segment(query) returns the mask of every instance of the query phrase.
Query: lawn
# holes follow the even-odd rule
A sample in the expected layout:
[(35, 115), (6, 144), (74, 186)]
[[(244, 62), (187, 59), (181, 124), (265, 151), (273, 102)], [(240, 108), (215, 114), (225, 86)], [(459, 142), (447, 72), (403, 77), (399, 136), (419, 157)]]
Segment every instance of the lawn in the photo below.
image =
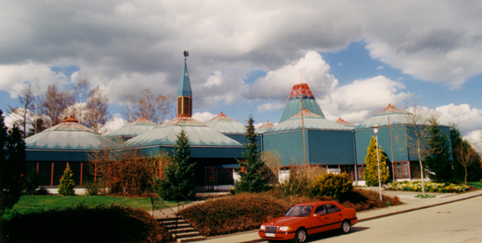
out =
[[(43, 210), (47, 210), (57, 208), (66, 208), (78, 205), (79, 204), (83, 204), (87, 206), (94, 207), (100, 205), (110, 205), (114, 204), (134, 208), (140, 208), (149, 211), (152, 209), (151, 199), (149, 198), (138, 197), (130, 198), (126, 197), (104, 196), (81, 196), (77, 195), (73, 196), (49, 195), (37, 195), (33, 196), (29, 195), (23, 195), (13, 209), (14, 210), (22, 214)], [(159, 199), (156, 197), (156, 205), (162, 209), (163, 205), (159, 203)], [(176, 202), (168, 202), (169, 206), (173, 207), (177, 205)]]
[(475, 188), (480, 189), (482, 189), (482, 182), (468, 182), (468, 185)]

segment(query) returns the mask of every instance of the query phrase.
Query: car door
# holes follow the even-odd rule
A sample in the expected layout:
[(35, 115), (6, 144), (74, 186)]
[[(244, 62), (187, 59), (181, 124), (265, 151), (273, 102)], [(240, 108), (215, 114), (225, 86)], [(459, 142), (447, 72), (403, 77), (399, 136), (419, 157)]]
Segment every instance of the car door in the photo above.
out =
[(331, 230), (340, 228), (342, 223), (341, 220), (343, 219), (343, 215), (340, 209), (334, 205), (332, 204), (327, 204), (325, 205), (327, 214), (326, 215), (325, 219), (328, 226), (327, 228)]
[(313, 219), (314, 224), (313, 233), (319, 233), (328, 230), (327, 225), (327, 218), (326, 220), (327, 214), (325, 205), (319, 205), (321, 206), (317, 206), (314, 212)]

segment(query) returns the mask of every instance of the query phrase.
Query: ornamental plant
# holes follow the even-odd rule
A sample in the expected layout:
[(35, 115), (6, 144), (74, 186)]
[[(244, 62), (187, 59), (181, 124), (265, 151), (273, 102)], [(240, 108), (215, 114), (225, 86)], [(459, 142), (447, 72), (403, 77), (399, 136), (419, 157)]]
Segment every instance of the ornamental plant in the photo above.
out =
[[(377, 153), (376, 144), (376, 139), (372, 136), (369, 147), (367, 149), (367, 155), (365, 158), (366, 168), (363, 173), (365, 181), (368, 186), (374, 186), (379, 184), (378, 169)], [(387, 183), (389, 178), (389, 172), (387, 169), (387, 157), (379, 145), (378, 154), (378, 158), (380, 162), (380, 175), (382, 184)]]
[(60, 180), (58, 192), (60, 192), (58, 193), (65, 196), (68, 195), (74, 195), (75, 191), (74, 189), (75, 185), (75, 183), (73, 179), (73, 173), (70, 167), (69, 163), (67, 163), (67, 166)]
[(312, 195), (317, 196), (319, 195), (324, 196), (329, 196), (338, 199), (344, 194), (353, 190), (352, 181), (348, 173), (344, 172), (345, 173), (337, 173), (339, 174), (329, 173), (323, 174), (322, 176), (315, 178), (312, 182), (310, 186), (310, 191)]

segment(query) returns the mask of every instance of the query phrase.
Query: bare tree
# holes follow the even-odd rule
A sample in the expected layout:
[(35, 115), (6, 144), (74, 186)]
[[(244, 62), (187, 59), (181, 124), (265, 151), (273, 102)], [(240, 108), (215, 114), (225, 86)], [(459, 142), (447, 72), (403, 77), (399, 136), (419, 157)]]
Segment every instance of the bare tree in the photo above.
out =
[(87, 112), (85, 116), (85, 122), (87, 126), (92, 128), (95, 132), (99, 132), (101, 126), (105, 124), (108, 118), (108, 114), (107, 110), (108, 104), (108, 99), (103, 93), (99, 86), (98, 86), (91, 90), (90, 89), (89, 95), (87, 99)]
[(467, 168), (475, 161), (479, 161), (477, 160), (481, 157), (480, 156), (473, 148), (468, 141), (464, 139), (463, 142), (457, 145), (454, 152), (458, 155), (460, 164), (465, 167), (465, 184), (467, 184)]
[(27, 83), (27, 87), (23, 89), (20, 93), (18, 97), (19, 102), (21, 106), (19, 107), (8, 107), (9, 112), (17, 115), (21, 119), (14, 122), (19, 126), (23, 128), (23, 137), (26, 138), (28, 133), (28, 127), (32, 124), (31, 119), (32, 115), (32, 111), (34, 108), (34, 99), (35, 99), (31, 83)]
[(75, 100), (79, 105), (73, 106), (71, 111), (72, 113), (71, 115), (77, 119), (80, 123), (84, 124), (84, 116), (83, 112), (84, 110), (83, 106), (80, 105), (81, 104), (85, 103), (90, 91), (89, 89), (90, 85), (90, 82), (86, 79), (79, 79), (74, 85), (74, 90), (73, 94)]
[(69, 89), (63, 92), (58, 89), (56, 85), (49, 85), (46, 91), (44, 99), (41, 105), (42, 111), (45, 114), (50, 118), (48, 125), (50, 127), (59, 123), (66, 117), (60, 117), (61, 113), (68, 107), (74, 103), (74, 99)]
[(140, 96), (137, 100), (133, 95), (129, 95), (127, 98), (123, 108), (123, 113), (125, 117), (127, 117), (128, 121), (131, 122), (141, 117), (145, 117), (147, 119), (155, 123), (160, 124), (165, 120), (167, 116), (171, 114), (171, 103), (172, 105), (171, 95), (163, 96), (165, 95), (155, 95), (148, 89), (143, 89)]

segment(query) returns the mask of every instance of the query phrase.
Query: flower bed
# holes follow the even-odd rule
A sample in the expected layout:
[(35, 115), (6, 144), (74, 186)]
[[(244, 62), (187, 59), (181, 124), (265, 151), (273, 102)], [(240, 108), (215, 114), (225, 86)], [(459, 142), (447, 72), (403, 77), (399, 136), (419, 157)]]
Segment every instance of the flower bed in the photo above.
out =
[[(457, 192), (455, 193), (468, 191), (470, 188), (470, 186), (466, 185), (459, 184), (459, 185), (448, 183), (438, 183), (427, 181), (425, 184), (425, 191), (428, 192)], [(392, 182), (387, 185), (387, 190), (410, 191), (422, 191), (422, 185), (421, 181), (408, 181), (406, 182), (398, 182), (394, 185)]]

